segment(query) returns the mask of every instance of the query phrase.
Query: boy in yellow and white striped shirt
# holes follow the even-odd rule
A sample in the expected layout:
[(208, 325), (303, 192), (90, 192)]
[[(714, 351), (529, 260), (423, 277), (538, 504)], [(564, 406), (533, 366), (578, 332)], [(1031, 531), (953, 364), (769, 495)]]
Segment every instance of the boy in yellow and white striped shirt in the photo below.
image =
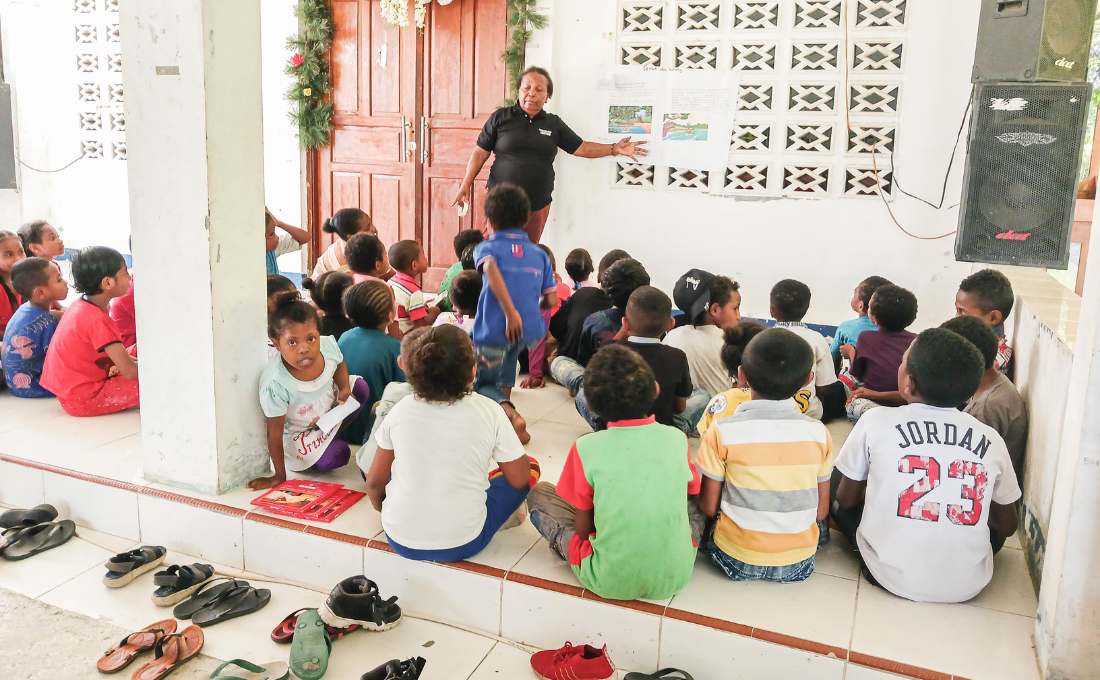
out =
[(713, 532), (706, 534), (700, 549), (733, 580), (804, 581), (813, 571), (816, 549), (829, 539), (827, 525), (830, 481), (835, 454), (829, 432), (821, 422), (802, 414), (792, 397), (813, 379), (814, 352), (804, 340), (786, 329), (770, 329), (759, 334), (746, 346), (738, 372), (738, 384), (750, 386), (751, 400), (741, 404), (733, 415), (716, 419), (702, 439), (696, 466), (704, 477), (698, 504), (705, 515), (718, 518)]

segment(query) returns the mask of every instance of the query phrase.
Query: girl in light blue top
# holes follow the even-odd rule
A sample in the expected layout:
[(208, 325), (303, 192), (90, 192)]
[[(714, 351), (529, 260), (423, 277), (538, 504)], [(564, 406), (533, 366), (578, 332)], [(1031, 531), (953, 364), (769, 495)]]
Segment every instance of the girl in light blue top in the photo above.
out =
[(351, 376), (335, 338), (321, 335), (319, 318), (313, 307), (299, 299), (297, 290), (277, 293), (271, 300), (273, 310), (269, 316), (269, 335), (279, 353), (271, 358), (261, 376), (259, 393), (261, 406), (267, 419), (268, 446), (275, 472), (273, 476), (252, 480), (248, 487), (255, 490), (275, 487), (287, 479), (287, 469), (297, 472), (312, 469), (324, 472), (346, 465), (350, 458), (350, 446), (338, 435), (357, 418), (360, 409), (351, 412), (341, 421), (323, 428), (318, 426), (319, 419), (352, 396), (362, 405), (370, 397), (368, 384), (357, 376)]

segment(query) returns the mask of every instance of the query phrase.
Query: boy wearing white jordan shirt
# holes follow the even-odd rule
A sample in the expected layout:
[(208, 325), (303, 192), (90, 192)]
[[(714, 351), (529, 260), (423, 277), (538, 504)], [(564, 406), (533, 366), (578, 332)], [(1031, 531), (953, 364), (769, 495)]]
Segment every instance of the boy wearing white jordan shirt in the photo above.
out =
[[(976, 347), (962, 337), (945, 329), (932, 329), (921, 333), (906, 354), (899, 370), (899, 388), (909, 405), (871, 410), (860, 419), (837, 458), (836, 467), (842, 474), (833, 515), (843, 532), (857, 544), (866, 572), (886, 590), (910, 600), (929, 602), (961, 602), (973, 598), (989, 583), (993, 572), (993, 550), (990, 544), (990, 529), (1011, 536), (1017, 527), (1014, 503), (1022, 495), (1005, 444), (996, 431), (956, 408), (976, 392), (984, 370), (984, 360)], [(860, 522), (859, 507), (865, 489), (866, 495)]]

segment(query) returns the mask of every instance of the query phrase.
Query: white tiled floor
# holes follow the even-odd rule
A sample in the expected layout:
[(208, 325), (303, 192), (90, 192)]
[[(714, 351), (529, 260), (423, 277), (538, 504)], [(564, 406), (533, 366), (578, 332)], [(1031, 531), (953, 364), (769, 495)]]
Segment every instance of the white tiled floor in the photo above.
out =
[[(733, 583), (700, 559), (690, 584), (671, 601), (671, 607), (977, 680), (1034, 680), (1037, 676), (1031, 640), (1036, 600), (1018, 538), (1012, 537), (997, 557), (993, 582), (973, 601), (960, 605), (927, 605), (903, 601), (861, 581), (857, 563), (843, 539), (834, 532), (833, 541), (818, 553), (815, 574), (803, 584)], [(386, 580), (413, 612), (429, 597), (455, 605), (446, 618), (525, 642), (557, 646), (562, 635), (610, 643), (621, 666), (643, 668), (656, 661), (655, 635), (708, 636), (727, 646), (714, 659), (676, 662), (694, 668), (726, 663), (724, 654), (736, 658), (739, 677), (841, 678), (843, 663), (678, 621), (650, 616), (617, 626), (615, 606), (592, 606), (591, 620), (574, 621), (543, 590), (446, 568), (451, 583), (434, 571), (423, 573), (394, 555), (367, 550), (365, 573)], [(137, 498), (143, 529), (151, 516), (160, 529), (140, 538), (234, 567), (297, 575), (294, 580), (319, 587), (358, 564), (358, 548), (329, 547), (329, 541), (146, 496)], [(148, 484), (141, 476), (140, 417), (136, 410), (103, 420), (68, 418), (53, 401), (20, 400), (0, 393), (0, 452), (137, 484)], [(159, 611), (148, 602), (148, 587), (109, 591), (99, 585), (102, 561), (132, 542), (80, 529), (80, 535), (95, 536), (98, 546), (79, 540), (30, 561), (0, 564), (0, 586), (133, 628), (148, 623)], [(436, 661), (431, 677), (492, 679), (528, 675), (527, 655), (490, 639), (448, 628), (438, 632), (428, 624), (410, 621), (394, 635), (336, 642), (337, 648), (363, 645), (363, 655), (334, 661), (334, 677), (354, 677), (373, 666), (363, 661), (417, 653)], [(61, 476), (0, 461), (0, 503), (25, 507), (49, 500), (87, 525), (133, 537), (133, 529), (106, 487), (94, 497), (70, 491)], [(541, 463), (544, 480), (556, 482), (572, 443), (587, 431), (564, 388), (549, 386), (540, 390), (514, 390), (513, 400), (527, 420), (532, 439), (526, 450)], [(473, 562), (580, 587), (570, 568), (554, 556), (529, 523), (499, 534)], [(250, 627), (246, 619), (214, 628), (210, 654), (274, 659), (282, 649), (265, 638), (277, 618), (297, 607), (318, 603), (319, 593), (276, 584), (269, 617)], [(378, 514), (365, 499), (325, 528), (362, 537), (384, 539)], [(241, 488), (219, 497), (154, 486), (251, 511), (254, 493)], [(913, 630), (949, 631), (933, 654), (913, 642)], [(294, 563), (294, 551), (309, 550), (312, 543), (322, 544), (334, 562)], [(351, 467), (316, 478), (362, 488), (357, 469)], [(884, 680), (891, 675), (849, 665), (847, 679)], [(844, 422), (829, 425), (838, 447), (851, 429)], [(762, 677), (755, 671), (766, 663), (791, 670)], [(203, 526), (201, 542), (182, 538), (197, 523)], [(419, 637), (432, 637), (436, 645), (420, 649)], [(488, 612), (503, 607), (499, 622)], [(663, 666), (677, 660), (662, 656)]]
[[(0, 587), (11, 589), (60, 608), (68, 609), (133, 631), (171, 615), (171, 609), (157, 607), (150, 601), (153, 573), (148, 573), (122, 589), (108, 589), (101, 584), (103, 562), (116, 552), (134, 547), (134, 542), (80, 528), (78, 536), (59, 548), (20, 562), (0, 562)], [(357, 680), (361, 674), (390, 659), (423, 656), (428, 660), (424, 680), (456, 680), (524, 677), (529, 674), (529, 654), (489, 638), (449, 626), (406, 617), (400, 626), (382, 633), (357, 632), (335, 642), (326, 680)], [(287, 659), (290, 647), (272, 642), (268, 634), (283, 617), (298, 608), (318, 606), (325, 594), (284, 584), (261, 582), (259, 576), (244, 574), (253, 586), (272, 590), (272, 600), (262, 611), (205, 629), (204, 654), (220, 659), (244, 658), (261, 663)], [(165, 564), (199, 562), (195, 557), (169, 552)]]

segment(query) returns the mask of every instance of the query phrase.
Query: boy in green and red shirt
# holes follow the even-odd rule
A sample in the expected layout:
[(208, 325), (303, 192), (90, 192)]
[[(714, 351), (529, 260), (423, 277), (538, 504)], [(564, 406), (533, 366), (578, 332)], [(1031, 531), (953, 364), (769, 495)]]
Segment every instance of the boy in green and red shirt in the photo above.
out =
[(652, 370), (639, 354), (622, 345), (607, 345), (590, 360), (584, 375), (584, 391), (589, 408), (608, 423), (608, 430), (582, 436), (572, 447), (557, 487), (547, 483), (536, 484), (527, 499), (532, 522), (560, 558), (567, 560), (584, 587), (605, 598), (623, 600), (642, 598), (661, 599), (674, 595), (689, 582), (696, 555), (696, 548), (705, 520), (688, 494), (698, 494), (702, 479), (691, 464), (689, 443), (681, 430), (656, 423), (651, 411), (658, 387)]

